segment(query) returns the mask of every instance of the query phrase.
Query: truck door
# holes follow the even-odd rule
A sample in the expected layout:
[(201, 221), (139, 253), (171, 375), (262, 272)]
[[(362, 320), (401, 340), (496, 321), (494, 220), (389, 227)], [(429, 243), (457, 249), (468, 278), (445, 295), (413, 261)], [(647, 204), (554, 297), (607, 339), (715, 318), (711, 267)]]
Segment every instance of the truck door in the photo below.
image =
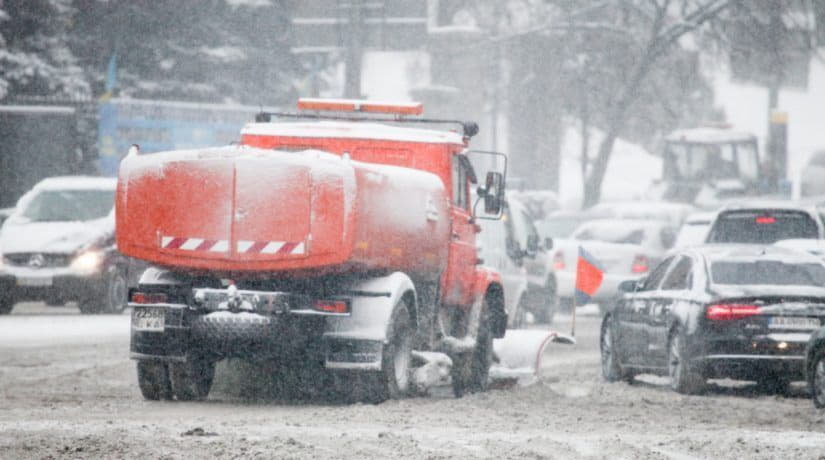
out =
[(453, 154), (451, 162), (451, 181), (449, 185), (452, 191), (450, 207), (451, 233), (447, 270), (443, 277), (442, 288), (444, 303), (452, 305), (464, 305), (469, 306), (472, 302), (472, 293), (477, 255), (475, 242), (476, 234), (476, 226), (471, 221), (472, 213), (470, 208), (469, 181), (473, 174), (469, 161), (463, 155)]

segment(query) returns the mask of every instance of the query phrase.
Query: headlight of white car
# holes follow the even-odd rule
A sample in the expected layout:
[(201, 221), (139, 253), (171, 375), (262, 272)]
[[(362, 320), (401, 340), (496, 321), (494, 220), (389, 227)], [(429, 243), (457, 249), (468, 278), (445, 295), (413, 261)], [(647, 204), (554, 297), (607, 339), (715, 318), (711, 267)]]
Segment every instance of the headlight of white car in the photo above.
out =
[(99, 270), (103, 261), (103, 255), (101, 251), (95, 250), (89, 250), (79, 254), (71, 263), (71, 267), (72, 269), (84, 272), (93, 272)]

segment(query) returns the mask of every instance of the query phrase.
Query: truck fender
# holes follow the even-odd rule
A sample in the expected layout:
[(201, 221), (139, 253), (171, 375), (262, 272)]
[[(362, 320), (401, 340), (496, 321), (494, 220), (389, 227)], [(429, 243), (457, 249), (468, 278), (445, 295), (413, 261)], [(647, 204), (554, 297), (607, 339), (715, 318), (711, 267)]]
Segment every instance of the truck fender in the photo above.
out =
[(474, 288), (474, 298), (479, 299), (486, 300), (490, 311), (491, 330), (494, 338), (499, 338), (504, 337), (507, 325), (507, 313), (505, 308), (504, 293), (500, 273), (486, 267), (477, 267)]
[(394, 307), (403, 296), (410, 296), (408, 304), (412, 310), (410, 314), (415, 318), (415, 310), (417, 303), (415, 287), (412, 281), (405, 273), (395, 272), (387, 276), (358, 280), (342, 286), (340, 294), (349, 298), (351, 302), (351, 316), (332, 317), (327, 318), (324, 338), (335, 340), (362, 340), (387, 342), (386, 333)]

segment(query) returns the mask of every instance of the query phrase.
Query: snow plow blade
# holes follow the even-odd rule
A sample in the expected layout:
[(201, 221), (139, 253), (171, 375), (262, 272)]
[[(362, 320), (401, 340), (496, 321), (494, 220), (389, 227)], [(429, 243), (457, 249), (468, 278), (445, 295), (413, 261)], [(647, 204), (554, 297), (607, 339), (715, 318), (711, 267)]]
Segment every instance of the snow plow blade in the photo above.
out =
[(504, 388), (519, 385), (523, 386), (531, 384), (537, 381), (541, 366), (541, 360), (546, 347), (552, 342), (571, 345), (576, 343), (575, 338), (555, 331), (535, 329), (508, 329), (504, 338), (494, 340), (494, 363), (490, 370), (491, 387), (498, 388)]

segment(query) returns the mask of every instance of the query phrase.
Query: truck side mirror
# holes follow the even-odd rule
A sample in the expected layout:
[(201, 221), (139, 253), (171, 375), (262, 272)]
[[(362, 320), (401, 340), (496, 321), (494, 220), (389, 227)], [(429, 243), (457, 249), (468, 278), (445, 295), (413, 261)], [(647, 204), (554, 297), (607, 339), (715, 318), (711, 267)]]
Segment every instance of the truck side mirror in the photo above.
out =
[(501, 211), (502, 205), (504, 198), (504, 177), (502, 173), (499, 172), (489, 171), (486, 177), (486, 182), (483, 194), (485, 205), (485, 213), (492, 214), (498, 215)]
[(544, 242), (544, 247), (546, 251), (552, 250), (554, 245), (553, 240), (551, 237), (545, 237)]

